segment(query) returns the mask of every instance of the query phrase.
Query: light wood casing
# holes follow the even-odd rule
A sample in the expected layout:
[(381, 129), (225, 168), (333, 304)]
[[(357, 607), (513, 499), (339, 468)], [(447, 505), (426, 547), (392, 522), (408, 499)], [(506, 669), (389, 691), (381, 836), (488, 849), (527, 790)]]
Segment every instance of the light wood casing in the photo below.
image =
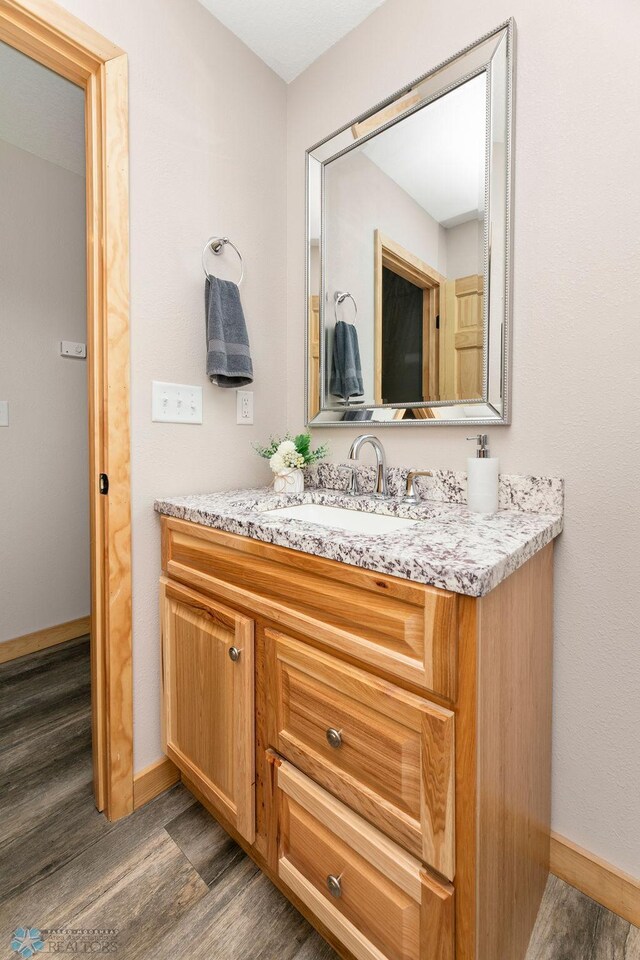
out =
[[(133, 811), (133, 734), (131, 616), (130, 451), (129, 432), (129, 196), (128, 173), (128, 63), (126, 53), (51, 0), (0, 0), (0, 39), (84, 89), (85, 93), (87, 249), (87, 306), (90, 510), (92, 579), (91, 646), (93, 759), (96, 806), (114, 820)], [(100, 495), (98, 481), (101, 472), (109, 476), (109, 496)]]

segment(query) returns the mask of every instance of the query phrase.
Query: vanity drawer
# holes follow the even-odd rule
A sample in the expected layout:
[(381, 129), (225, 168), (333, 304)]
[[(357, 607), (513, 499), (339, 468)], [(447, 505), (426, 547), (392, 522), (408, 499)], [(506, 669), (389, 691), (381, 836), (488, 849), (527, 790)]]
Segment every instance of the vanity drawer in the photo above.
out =
[(279, 833), (278, 875), (289, 887), (359, 960), (453, 960), (453, 888), (428, 876), (420, 863), (285, 761), (281, 761), (277, 769)]
[(271, 690), (268, 737), (269, 745), (420, 859), (451, 880), (454, 874), (454, 714), (447, 710), (277, 631), (266, 629), (265, 634), (266, 664)]
[(396, 577), (392, 577), (189, 522), (163, 517), (163, 569), (167, 575), (226, 602), (245, 608), (250, 614), (262, 616), (377, 670), (425, 690), (432, 691), (449, 700), (454, 701), (457, 625), (457, 595)]

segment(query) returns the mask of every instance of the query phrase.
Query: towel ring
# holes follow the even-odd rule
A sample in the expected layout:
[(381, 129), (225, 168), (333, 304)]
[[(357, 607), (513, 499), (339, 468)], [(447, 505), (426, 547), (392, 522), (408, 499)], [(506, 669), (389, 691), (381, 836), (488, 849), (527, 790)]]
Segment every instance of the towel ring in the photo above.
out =
[(336, 291), (334, 294), (334, 316), (337, 324), (338, 320), (337, 309), (338, 304), (342, 304), (347, 299), (351, 299), (353, 304), (355, 313), (352, 323), (355, 325), (358, 311), (357, 304), (352, 294), (348, 292)]
[(228, 237), (210, 237), (204, 247), (202, 255), (202, 265), (206, 277), (209, 276), (205, 261), (207, 250), (211, 250), (212, 253), (217, 256), (221, 255), (224, 249), (224, 245), (229, 245), (236, 253), (239, 259), (241, 270), (238, 282), (238, 287), (242, 283), (244, 274), (244, 267), (242, 255), (238, 249)]

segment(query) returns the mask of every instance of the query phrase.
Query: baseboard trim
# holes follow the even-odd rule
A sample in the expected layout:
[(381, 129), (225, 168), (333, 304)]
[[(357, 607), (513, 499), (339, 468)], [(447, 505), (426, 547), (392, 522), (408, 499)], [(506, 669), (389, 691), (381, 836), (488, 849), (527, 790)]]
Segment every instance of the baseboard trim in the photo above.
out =
[(0, 664), (56, 645), (89, 634), (91, 629), (91, 617), (87, 616), (53, 626), (0, 643)]
[(619, 916), (636, 926), (640, 926), (640, 880), (624, 873), (614, 866), (559, 835), (552, 832), (550, 867), (552, 873)]
[(134, 784), (133, 788), (134, 798), (134, 810), (139, 808), (175, 784), (180, 778), (180, 773), (174, 763), (168, 757), (164, 757), (134, 775)]

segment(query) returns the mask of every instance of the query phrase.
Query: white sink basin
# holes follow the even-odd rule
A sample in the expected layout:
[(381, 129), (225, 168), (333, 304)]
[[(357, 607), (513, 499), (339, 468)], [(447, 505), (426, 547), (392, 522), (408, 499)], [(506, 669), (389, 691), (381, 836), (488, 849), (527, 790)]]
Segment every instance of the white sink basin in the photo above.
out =
[(301, 504), (295, 506), (265, 510), (264, 513), (272, 516), (309, 522), (328, 527), (337, 528), (359, 533), (373, 535), (395, 532), (415, 525), (418, 521), (390, 516), (363, 512), (319, 504)]

